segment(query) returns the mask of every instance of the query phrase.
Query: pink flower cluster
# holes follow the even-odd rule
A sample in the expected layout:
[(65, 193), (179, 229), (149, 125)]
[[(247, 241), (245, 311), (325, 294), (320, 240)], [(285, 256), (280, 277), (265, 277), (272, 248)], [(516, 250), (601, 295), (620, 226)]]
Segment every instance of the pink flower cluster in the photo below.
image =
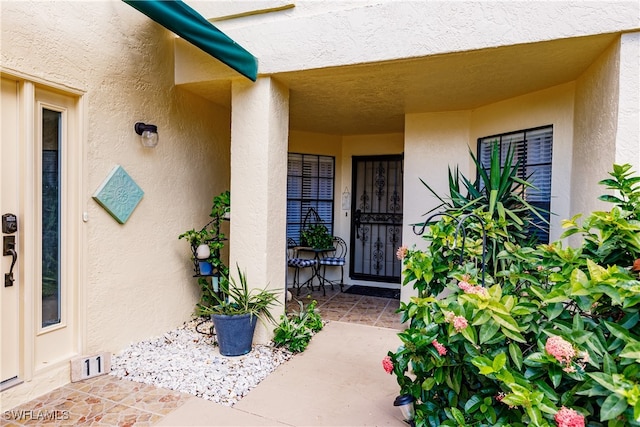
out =
[(461, 316), (456, 316), (455, 313), (448, 311), (444, 311), (445, 323), (452, 323), (457, 333), (464, 329), (468, 326), (468, 322), (465, 317)]
[(567, 341), (559, 336), (551, 336), (547, 341), (545, 345), (545, 349), (547, 353), (556, 358), (559, 362), (569, 366), (576, 355), (576, 352), (572, 344)]
[(445, 346), (441, 344), (436, 340), (434, 340), (433, 339), (432, 344), (436, 349), (441, 357), (447, 354), (447, 350)]
[(391, 374), (393, 370), (393, 363), (390, 357), (391, 356), (385, 356), (382, 361), (382, 364), (384, 369), (387, 373)]
[(487, 289), (479, 285), (472, 285), (465, 280), (458, 282), (458, 287), (463, 290), (467, 294), (474, 294), (478, 295), (482, 297), (488, 298), (489, 295)]
[(396, 255), (398, 260), (402, 260), (406, 257), (408, 249), (406, 246), (402, 246), (400, 247), (399, 247), (396, 253)]
[(453, 320), (453, 325), (456, 331), (459, 332), (466, 328), (468, 325), (468, 323), (465, 317), (461, 316), (456, 316)]
[(567, 408), (563, 406), (555, 415), (555, 420), (558, 427), (585, 427), (585, 420), (583, 416), (574, 410)]

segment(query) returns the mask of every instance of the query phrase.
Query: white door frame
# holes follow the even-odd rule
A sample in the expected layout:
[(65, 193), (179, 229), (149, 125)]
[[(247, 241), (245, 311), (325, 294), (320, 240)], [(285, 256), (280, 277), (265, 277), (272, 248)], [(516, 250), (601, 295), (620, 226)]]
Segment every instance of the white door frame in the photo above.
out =
[[(22, 393), (44, 392), (69, 382), (69, 360), (82, 352), (84, 341), (84, 306), (80, 284), (84, 277), (84, 234), (82, 218), (85, 175), (84, 160), (83, 98), (81, 92), (2, 70), (3, 81), (13, 81), (17, 88), (16, 129), (14, 134), (17, 147), (16, 170), (10, 173), (13, 183), (7, 183), (9, 176), (2, 175), (3, 186), (12, 185), (17, 196), (17, 213), (19, 229), (16, 234), (18, 258), (14, 275), (19, 293), (19, 311), (15, 327), (18, 331), (18, 377), (5, 386), (1, 401), (11, 406), (12, 397), (20, 394), (21, 386), (7, 388), (25, 382), (29, 383)], [(45, 108), (59, 113), (60, 187), (60, 298), (61, 303), (60, 322), (49, 326), (42, 326), (42, 221), (41, 217), (42, 183), (42, 112)], [(10, 141), (4, 141), (5, 133), (3, 129), (3, 145), (9, 145)]]

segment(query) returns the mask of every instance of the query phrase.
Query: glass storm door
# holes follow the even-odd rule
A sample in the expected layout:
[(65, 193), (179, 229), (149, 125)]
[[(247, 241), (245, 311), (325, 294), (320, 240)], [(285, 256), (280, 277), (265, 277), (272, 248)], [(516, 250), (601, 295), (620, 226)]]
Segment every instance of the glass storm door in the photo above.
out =
[(395, 254), (397, 250), (402, 244), (403, 196), (403, 155), (382, 156), (353, 157), (352, 211), (350, 277), (354, 279), (385, 282), (400, 283), (401, 265)]

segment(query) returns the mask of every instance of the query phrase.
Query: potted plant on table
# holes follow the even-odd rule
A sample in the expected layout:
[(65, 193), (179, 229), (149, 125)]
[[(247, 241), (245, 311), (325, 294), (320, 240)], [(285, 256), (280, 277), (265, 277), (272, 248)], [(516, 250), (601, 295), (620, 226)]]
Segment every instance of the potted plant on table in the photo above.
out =
[(314, 249), (326, 249), (332, 247), (332, 236), (330, 235), (326, 226), (322, 224), (312, 224), (305, 228), (302, 232), (302, 237), (301, 242), (303, 246), (308, 246)]
[(278, 303), (277, 296), (279, 290), (253, 289), (248, 288), (246, 275), (237, 266), (239, 283), (232, 277), (220, 283), (223, 284), (222, 297), (214, 295), (216, 302), (210, 306), (199, 305), (199, 311), (203, 314), (211, 315), (220, 352), (224, 356), (239, 356), (250, 352), (257, 319), (261, 317), (275, 324), (275, 320), (269, 310)]

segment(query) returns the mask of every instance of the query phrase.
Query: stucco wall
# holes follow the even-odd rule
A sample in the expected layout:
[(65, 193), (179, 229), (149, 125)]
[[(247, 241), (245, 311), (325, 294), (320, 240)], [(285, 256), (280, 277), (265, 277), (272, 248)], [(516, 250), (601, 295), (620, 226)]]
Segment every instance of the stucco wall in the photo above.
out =
[[(5, 69), (82, 92), (86, 108), (82, 113), (84, 130), (85, 208), (89, 220), (82, 225), (85, 234), (86, 274), (80, 285), (83, 299), (79, 308), (83, 325), (80, 352), (87, 353), (103, 350), (116, 352), (131, 342), (161, 333), (188, 320), (200, 291), (191, 275), (188, 244), (176, 237), (188, 229), (206, 224), (213, 196), (229, 187), (230, 112), (214, 105), (193, 94), (175, 88), (173, 84), (173, 35), (124, 3), (118, 2), (2, 2), (2, 65)], [(121, 164), (146, 194), (126, 224), (120, 225), (90, 198), (112, 168)], [(143, 149), (133, 129), (135, 121), (157, 124), (161, 141), (155, 149)]]
[[(233, 101), (232, 116), (231, 186), (232, 197), (231, 202), (232, 215), (230, 229), (230, 274), (237, 278), (236, 269), (245, 270), (248, 287), (262, 289), (266, 287), (278, 292), (280, 305), (271, 310), (273, 317), (278, 320), (284, 312), (284, 292), (286, 231), (286, 180), (288, 132), (289, 91), (283, 86), (270, 78), (261, 78), (254, 84), (244, 80), (233, 81), (232, 92)], [(257, 325), (253, 342), (267, 344), (273, 336), (273, 325), (261, 324)]]
[(615, 161), (619, 90), (619, 57), (620, 43), (616, 42), (576, 81), (576, 92), (574, 130), (574, 154), (572, 166), (571, 190), (571, 205), (572, 215), (580, 213), (587, 214), (594, 210), (603, 210), (609, 208), (605, 202), (598, 201), (597, 197), (605, 192), (597, 182), (608, 177), (607, 172), (611, 170)]
[[(420, 180), (420, 178), (440, 195), (446, 194), (448, 187), (448, 166), (454, 169), (457, 164), (460, 172), (468, 177), (472, 171), (472, 162), (468, 153), (468, 147), (472, 144), (469, 133), (471, 114), (467, 111), (455, 112), (411, 114), (406, 116), (405, 122), (404, 199), (404, 221), (406, 225), (403, 230), (403, 244), (408, 247), (415, 245), (419, 248), (424, 248), (424, 241), (412, 231), (412, 227), (407, 225), (418, 223), (425, 219), (424, 214), (438, 206), (440, 202), (425, 187)], [(403, 288), (403, 299), (406, 294)]]
[(640, 173), (640, 49), (640, 32), (621, 34), (620, 46), (619, 101), (618, 118), (616, 140), (616, 163), (620, 164), (629, 163), (637, 173)]
[[(524, 8), (522, 2), (456, 1), (441, 2), (417, 1), (332, 1), (303, 0), (292, 2), (295, 7), (286, 10), (214, 22), (218, 27), (260, 59), (260, 73), (270, 73), (372, 62), (437, 54), (595, 34), (628, 30), (638, 26), (638, 3), (632, 0), (618, 1), (593, 1), (586, 8), (582, 2), (568, 1), (529, 1)], [(231, 11), (226, 7), (192, 0), (193, 6), (208, 18), (222, 17)], [(255, 9), (279, 2), (247, 2), (247, 9)]]

